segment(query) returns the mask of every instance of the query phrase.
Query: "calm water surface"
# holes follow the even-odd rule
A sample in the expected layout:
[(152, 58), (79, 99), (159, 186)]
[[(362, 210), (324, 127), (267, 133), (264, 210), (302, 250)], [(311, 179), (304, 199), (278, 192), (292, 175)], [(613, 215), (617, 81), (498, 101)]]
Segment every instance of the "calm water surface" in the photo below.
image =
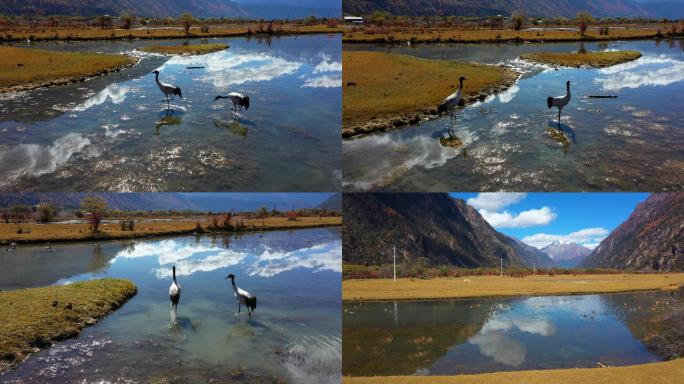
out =
[[(34, 47), (63, 51), (84, 51), (134, 54), (142, 58), (139, 64), (121, 72), (75, 84), (0, 96), (0, 190), (13, 191), (97, 191), (213, 191), (248, 190), (271, 191), (325, 191), (338, 189), (341, 183), (340, 161), (341, 43), (339, 35), (289, 36), (269, 40), (241, 38), (208, 39), (208, 43), (228, 43), (229, 49), (201, 56), (165, 56), (140, 53), (137, 47), (156, 44), (179, 45), (183, 40), (52, 43), (30, 44)], [(214, 101), (214, 96), (237, 90), (250, 96), (250, 109), (235, 117), (227, 100)], [(177, 98), (167, 107), (151, 73), (155, 69), (161, 69), (160, 80), (180, 86), (184, 97)], [(190, 44), (205, 42), (194, 38)]]
[[(505, 299), (487, 299), (345, 303), (343, 317), (343, 374), (357, 376), (380, 375), (448, 375), (502, 371), (586, 367), (596, 367), (598, 363), (614, 366), (646, 363), (662, 360), (642, 344), (640, 337), (651, 324), (648, 309), (675, 294), (662, 292), (642, 292), (625, 294), (532, 297)], [(684, 300), (684, 296), (679, 292), (676, 300)]]
[[(210, 380), (269, 383), (278, 379), (300, 383), (339, 383), (341, 368), (341, 242), (339, 229), (311, 229), (225, 237), (191, 236), (144, 240), (53, 245), (54, 253), (41, 246), (20, 246), (17, 251), (2, 252), (3, 273), (0, 277), (0, 289), (14, 289), (106, 277), (128, 278), (137, 284), (138, 293), (122, 307), (95, 325), (87, 328), (75, 339), (64, 341), (31, 356), (27, 361), (0, 377), (0, 382), (17, 383), (53, 382), (91, 383), (168, 382), (206, 383)], [(251, 320), (243, 313), (239, 318), (231, 287), (225, 278), (228, 273), (235, 273), (237, 285), (258, 296), (258, 306)], [(176, 266), (182, 294), (176, 318), (171, 313), (168, 292), (172, 264)]]
[[(578, 50), (579, 43), (419, 45), (415, 47), (396, 47), (345, 45), (344, 49), (383, 50), (433, 59), (456, 60), (508, 65), (523, 73), (518, 82), (506, 91), (457, 111), (453, 131), (465, 144), (458, 148), (443, 147), (439, 139), (451, 125), (448, 116), (395, 131), (375, 134), (344, 142), (342, 147), (345, 190), (443, 191), (448, 190), (480, 191), (487, 190), (543, 190), (566, 191), (589, 190), (666, 190), (684, 188), (684, 109), (681, 105), (681, 96), (684, 92), (684, 40), (665, 41), (638, 41), (583, 44), (586, 50), (639, 50), (643, 56), (635, 61), (602, 69), (555, 69), (518, 60), (520, 54), (541, 51), (569, 52)], [(563, 112), (561, 128), (567, 140), (556, 140), (547, 132), (558, 127), (557, 110), (548, 110), (545, 98), (564, 94), (566, 80), (572, 81), (572, 100)], [(588, 95), (617, 95), (616, 99), (589, 99)]]

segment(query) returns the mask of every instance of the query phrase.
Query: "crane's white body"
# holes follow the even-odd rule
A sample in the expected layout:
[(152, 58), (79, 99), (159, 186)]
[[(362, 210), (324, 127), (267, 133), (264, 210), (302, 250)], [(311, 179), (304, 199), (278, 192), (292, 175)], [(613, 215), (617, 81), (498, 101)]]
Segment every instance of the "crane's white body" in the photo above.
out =
[(181, 286), (177, 283), (176, 279), (175, 266), (173, 266), (173, 280), (169, 288), (169, 295), (171, 302), (172, 307), (176, 310), (181, 294)]
[(216, 96), (215, 100), (222, 99), (230, 99), (233, 105), (233, 111), (237, 113), (238, 111), (244, 109), (242, 108), (248, 109), (250, 104), (249, 97), (244, 94), (237, 92), (231, 92), (224, 96), (220, 95)]
[(238, 313), (242, 312), (241, 311), (241, 305), (245, 305), (247, 307), (250, 318), (252, 313), (256, 307), (256, 297), (247, 291), (242, 289), (237, 286), (234, 279), (234, 275), (231, 274), (226, 278), (231, 280), (232, 287), (234, 291), (234, 297), (238, 304)]
[(175, 94), (178, 94), (182, 99), (182, 96), (180, 88), (171, 84), (161, 82), (159, 79), (159, 72), (160, 71), (156, 70), (152, 72), (155, 73), (155, 80), (159, 88), (166, 97), (167, 104), (169, 103), (169, 99), (173, 99)]
[(571, 99), (570, 82), (571, 81), (567, 81), (566, 86), (566, 94), (562, 96), (554, 97), (547, 97), (547, 104), (548, 108), (557, 107), (558, 109), (558, 124), (560, 128), (561, 117), (561, 113), (563, 108), (568, 105)]
[(451, 122), (453, 122), (453, 115), (455, 110), (461, 101), (462, 95), (463, 84), (463, 80), (467, 80), (462, 76), (459, 80), (459, 86), (457, 90), (453, 93), (446, 97), (438, 107), (438, 114), (445, 113), (449, 113), (451, 118)]

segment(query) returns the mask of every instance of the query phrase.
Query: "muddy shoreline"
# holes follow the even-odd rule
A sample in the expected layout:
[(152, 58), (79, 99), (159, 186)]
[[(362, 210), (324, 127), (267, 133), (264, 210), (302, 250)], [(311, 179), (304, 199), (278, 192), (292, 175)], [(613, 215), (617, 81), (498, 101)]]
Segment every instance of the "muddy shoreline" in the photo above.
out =
[[(59, 41), (69, 42), (76, 41), (104, 41), (109, 40), (113, 41), (138, 40), (158, 40), (181, 39), (223, 38), (238, 37), (269, 38), (275, 38), (283, 36), (313, 35), (316, 34), (342, 34), (342, 29), (333, 29), (330, 31), (290, 31), (273, 34), (241, 32), (233, 33), (209, 33), (198, 35), (193, 34), (185, 35), (170, 35), (164, 36), (142, 35), (138, 36), (130, 34), (112, 37), (113, 36), (81, 36), (61, 37), (47, 36), (31, 40), (36, 42)], [(16, 42), (25, 41), (26, 37), (16, 37), (8, 38), (4, 36), (0, 38), (0, 42)]]
[[(418, 124), (422, 122), (436, 119), (440, 117), (437, 112), (437, 105), (429, 108), (387, 117), (373, 119), (366, 122), (347, 126), (343, 124), (342, 135), (344, 139), (351, 139), (378, 132), (384, 132), (404, 128), (405, 126)], [(475, 94), (463, 96), (462, 105), (468, 105), (478, 101), (483, 101), (489, 96), (497, 94), (506, 90), (515, 84), (520, 77), (520, 73), (508, 67), (502, 67), (507, 69), (507, 76), (497, 85), (481, 90)]]
[(342, 43), (357, 44), (375, 44), (398, 45), (404, 45), (409, 41), (413, 44), (430, 44), (439, 43), (460, 44), (467, 43), (480, 44), (503, 43), (550, 43), (573, 42), (606, 42), (626, 40), (660, 40), (683, 38), (684, 34), (657, 36), (657, 33), (636, 36), (606, 36), (601, 38), (585, 36), (580, 38), (563, 38), (547, 39), (531, 37), (532, 38), (523, 38), (517, 37), (493, 39), (472, 39), (442, 38), (438, 37), (422, 39), (401, 39), (389, 38), (385, 35), (379, 36), (377, 38), (363, 39), (347, 37), (343, 36)]
[(141, 59), (129, 55), (129, 62), (125, 65), (113, 68), (108, 68), (93, 72), (72, 77), (67, 77), (50, 80), (34, 82), (2, 88), (0, 88), (0, 94), (23, 92), (52, 87), (87, 81), (99, 77), (118, 72), (136, 65)]

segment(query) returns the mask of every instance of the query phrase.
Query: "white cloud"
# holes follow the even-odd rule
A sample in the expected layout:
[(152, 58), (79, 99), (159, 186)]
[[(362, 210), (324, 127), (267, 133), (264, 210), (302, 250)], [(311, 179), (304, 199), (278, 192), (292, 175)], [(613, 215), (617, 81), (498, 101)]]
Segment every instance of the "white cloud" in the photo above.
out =
[(546, 206), (536, 209), (531, 209), (517, 213), (506, 210), (500, 211), (506, 207), (518, 203), (526, 198), (526, 193), (505, 193), (479, 193), (476, 197), (467, 199), (467, 203), (478, 210), (485, 220), (491, 225), (496, 228), (517, 228), (547, 225), (557, 218), (557, 216), (552, 209)]
[[(252, 82), (266, 82), (287, 75), (293, 75), (304, 63), (289, 60), (266, 53), (252, 54), (235, 54), (226, 50), (200, 56), (174, 56), (157, 69), (163, 72), (168, 67), (204, 66), (204, 73), (199, 80), (212, 84), (214, 87), (224, 90), (236, 85)], [(164, 77), (162, 81), (172, 81), (173, 77)]]
[(548, 207), (545, 206), (538, 209), (532, 209), (518, 213), (517, 215), (508, 211), (498, 212), (493, 212), (483, 209), (479, 211), (485, 220), (491, 225), (496, 228), (521, 228), (526, 227), (547, 225), (553, 221), (558, 216)]
[(321, 76), (307, 79), (301, 88), (334, 88), (341, 87), (342, 81), (341, 76), (337, 75), (324, 75), (326, 76)]
[(323, 60), (322, 62), (315, 66), (313, 71), (314, 73), (331, 72), (341, 72), (342, 70), (342, 66), (341, 62), (331, 62)]
[(476, 197), (467, 199), (467, 203), (473, 207), (479, 210), (497, 211), (507, 206), (520, 202), (526, 198), (526, 193), (513, 193), (497, 192), (495, 193), (479, 193)]
[(626, 88), (638, 88), (644, 86), (665, 86), (675, 82), (684, 80), (684, 61), (677, 60), (663, 55), (658, 56), (653, 56), (643, 57), (635, 61), (622, 64), (599, 70), (599, 74), (608, 75), (604, 77), (599, 77), (594, 81), (600, 84), (604, 90), (613, 91), (617, 91)]
[(59, 138), (52, 143), (47, 145), (33, 144), (19, 144), (15, 146), (8, 146), (0, 147), (0, 181), (0, 186), (24, 176), (38, 176), (55, 172), (57, 168), (68, 161), (74, 155), (81, 152), (92, 142), (84, 135), (76, 133), (71, 133)]
[(587, 228), (564, 235), (558, 235), (542, 233), (532, 235), (524, 237), (522, 241), (527, 244), (538, 248), (542, 248), (556, 241), (563, 243), (576, 243), (593, 249), (610, 233), (607, 229), (599, 227), (595, 228)]

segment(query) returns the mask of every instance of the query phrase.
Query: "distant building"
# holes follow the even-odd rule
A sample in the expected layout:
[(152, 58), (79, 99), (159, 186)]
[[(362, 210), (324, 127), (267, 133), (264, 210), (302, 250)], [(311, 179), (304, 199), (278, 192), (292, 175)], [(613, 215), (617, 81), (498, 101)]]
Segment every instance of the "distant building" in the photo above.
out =
[(363, 17), (357, 16), (345, 16), (344, 18), (344, 22), (347, 24), (354, 24), (358, 25), (360, 24), (364, 24), (364, 20)]

